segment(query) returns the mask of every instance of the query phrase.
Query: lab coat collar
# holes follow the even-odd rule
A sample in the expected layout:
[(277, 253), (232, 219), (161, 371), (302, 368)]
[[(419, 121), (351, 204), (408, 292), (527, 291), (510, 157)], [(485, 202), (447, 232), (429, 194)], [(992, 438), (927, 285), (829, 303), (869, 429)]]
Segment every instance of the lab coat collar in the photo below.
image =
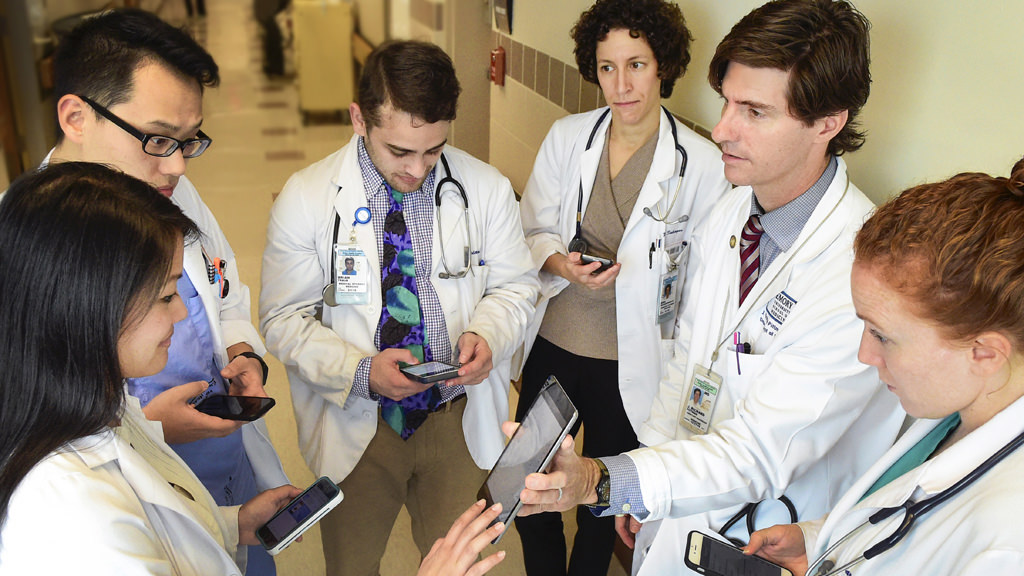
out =
[(967, 473), (981, 465), (984, 461), (1024, 430), (1024, 398), (1020, 398), (1005, 408), (983, 425), (927, 462), (927, 469), (923, 471), (919, 486), (924, 492), (930, 495), (946, 489), (958, 481)]
[[(198, 521), (169, 485), (161, 479), (144, 458), (125, 440), (108, 427), (96, 434), (71, 441), (69, 446), (90, 469), (100, 468), (110, 463), (116, 463), (119, 470), (140, 500), (172, 510), (185, 517)], [(127, 401), (134, 400), (128, 396)]]
[(844, 512), (827, 517), (817, 541), (817, 555), (823, 552), (832, 536), (845, 534), (865, 520), (867, 516), (880, 508), (900, 505), (912, 498), (919, 500), (939, 493), (955, 484), (1024, 430), (1024, 397), (1016, 401), (996, 415), (987, 423), (931, 459), (864, 499), (863, 505), (859, 504), (862, 497), (887, 470), (904, 454), (940, 423), (942, 419), (918, 420), (872, 468), (856, 482), (835, 506), (835, 510)]

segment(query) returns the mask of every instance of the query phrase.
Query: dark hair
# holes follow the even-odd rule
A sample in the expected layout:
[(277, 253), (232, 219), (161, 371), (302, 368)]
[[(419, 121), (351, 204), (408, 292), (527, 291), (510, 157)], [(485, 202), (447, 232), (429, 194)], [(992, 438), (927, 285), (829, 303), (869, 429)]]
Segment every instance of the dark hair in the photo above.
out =
[(755, 9), (737, 23), (719, 45), (709, 67), (709, 81), (713, 89), (720, 94), (729, 62), (735, 62), (754, 68), (771, 68), (789, 72), (788, 113), (808, 125), (821, 118), (847, 110), (849, 117), (844, 127), (829, 143), (828, 153), (839, 155), (859, 149), (865, 141), (865, 133), (858, 130), (857, 116), (868, 99), (870, 89), (869, 20), (845, 0), (775, 0)]
[(94, 434), (117, 418), (123, 399), (123, 386), (117, 346), (122, 331), (146, 312), (168, 278), (173, 257), (183, 238), (194, 239), (198, 233), (195, 225), (169, 199), (141, 181), (96, 163), (60, 163), (16, 179), (0, 203), (0, 348), (0, 524), (5, 519), (10, 497), (28, 472), (48, 454), (75, 439)]
[(441, 48), (433, 44), (419, 41), (388, 41), (375, 48), (367, 58), (359, 83), (357, 102), (368, 127), (379, 127), (381, 123), (380, 112), (382, 107), (389, 104), (396, 110), (404, 112), (429, 124), (455, 120), (457, 103), (461, 89), (451, 59)]
[(657, 62), (658, 76), (661, 80), (660, 96), (664, 98), (671, 96), (675, 81), (684, 74), (690, 61), (689, 45), (692, 39), (681, 10), (678, 5), (660, 0), (599, 0), (582, 14), (572, 29), (571, 36), (575, 43), (574, 53), (581, 76), (591, 83), (598, 84), (596, 51), (598, 43), (606, 38), (609, 32), (616, 29), (628, 30), (632, 38), (644, 38), (651, 48)]
[[(200, 88), (217, 85), (219, 81), (218, 68), (211, 55), (196, 42), (187, 31), (172, 26), (151, 13), (133, 9), (117, 9), (85, 20), (61, 39), (54, 57), (54, 101), (58, 102), (67, 94), (84, 95), (106, 108), (130, 100), (133, 89), (134, 72), (144, 64), (155, 61), (184, 78), (196, 80)], [(58, 121), (58, 140), (62, 137)]]
[(887, 284), (911, 302), (917, 316), (936, 323), (951, 340), (965, 341), (987, 331), (997, 331), (1011, 338), (1016, 346), (1024, 345), (1024, 189), (1024, 158), (1015, 163), (1010, 178), (994, 177), (980, 173), (962, 173), (942, 182), (915, 186), (880, 207), (858, 233), (854, 245), (856, 262), (878, 271)]

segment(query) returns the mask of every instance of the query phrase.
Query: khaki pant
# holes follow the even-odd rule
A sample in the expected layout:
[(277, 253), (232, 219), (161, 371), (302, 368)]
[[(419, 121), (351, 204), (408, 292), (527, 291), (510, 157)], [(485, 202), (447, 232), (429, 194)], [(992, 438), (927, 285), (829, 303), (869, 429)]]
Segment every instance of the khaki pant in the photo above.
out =
[(377, 432), (352, 472), (339, 484), (345, 495), (341, 504), (320, 522), (327, 576), (377, 576), (389, 536), (401, 507), (405, 504), (411, 517), (413, 538), (423, 557), (427, 554), (435, 541), (446, 534), (456, 518), (477, 500), (476, 495), (487, 474), (474, 464), (465, 444), (462, 422), (466, 401), (463, 397), (429, 416), (408, 440), (404, 441), (378, 415)]

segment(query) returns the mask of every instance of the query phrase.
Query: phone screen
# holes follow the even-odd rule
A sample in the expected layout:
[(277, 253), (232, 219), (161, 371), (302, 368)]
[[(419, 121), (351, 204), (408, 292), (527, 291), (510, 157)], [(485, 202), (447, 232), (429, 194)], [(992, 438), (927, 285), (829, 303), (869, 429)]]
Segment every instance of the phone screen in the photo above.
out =
[(211, 395), (196, 405), (196, 409), (204, 413), (226, 419), (253, 421), (260, 417), (276, 404), (272, 398), (245, 396)]
[(266, 548), (273, 548), (290, 535), (305, 522), (329, 503), (338, 495), (339, 490), (335, 484), (326, 478), (321, 478), (309, 488), (293, 500), (266, 523), (257, 533)]
[(519, 495), (524, 488), (526, 475), (540, 471), (546, 465), (577, 417), (576, 409), (555, 378), (551, 377), (531, 405), (517, 430), (506, 446), (486, 480), (480, 494), (489, 500), (488, 505), (498, 502), (502, 503), (502, 511), (496, 521), (508, 522), (510, 518), (519, 508)]
[(703, 537), (701, 547), (700, 566), (706, 569), (708, 573), (723, 576), (779, 576), (783, 574), (788, 574), (788, 571), (760, 557), (744, 555), (741, 550), (719, 540), (707, 536), (701, 535)]

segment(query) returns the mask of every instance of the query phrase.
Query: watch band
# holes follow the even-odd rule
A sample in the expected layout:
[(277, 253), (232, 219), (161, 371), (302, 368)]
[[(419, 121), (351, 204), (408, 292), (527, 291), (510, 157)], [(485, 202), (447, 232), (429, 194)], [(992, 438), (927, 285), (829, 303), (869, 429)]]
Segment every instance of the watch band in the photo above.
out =
[(263, 358), (254, 352), (250, 351), (244, 351), (232, 357), (232, 360), (240, 356), (241, 356), (257, 360), (261, 366), (263, 372), (262, 377), (262, 382), (265, 388), (269, 373), (269, 368)]
[(597, 495), (597, 501), (592, 507), (606, 507), (610, 505), (610, 475), (608, 470), (604, 463), (599, 459), (594, 459), (597, 465), (601, 474), (595, 490)]

